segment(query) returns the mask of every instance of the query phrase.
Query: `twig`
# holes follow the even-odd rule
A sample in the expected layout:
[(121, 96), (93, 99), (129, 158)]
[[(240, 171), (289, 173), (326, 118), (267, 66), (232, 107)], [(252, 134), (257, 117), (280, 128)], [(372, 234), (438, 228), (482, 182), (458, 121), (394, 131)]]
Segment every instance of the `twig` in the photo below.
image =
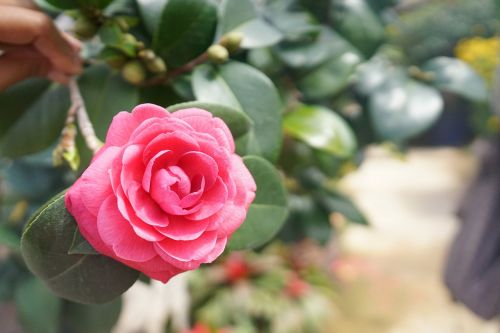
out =
[(102, 146), (102, 142), (98, 139), (96, 135), (92, 124), (90, 120), (82, 97), (78, 86), (75, 78), (71, 78), (69, 83), (70, 95), (72, 104), (72, 108), (76, 109), (76, 115), (81, 134), (84, 138), (86, 145), (95, 155)]
[(186, 64), (169, 72), (165, 75), (154, 77), (142, 83), (141, 86), (150, 86), (162, 84), (167, 82), (175, 78), (180, 75), (190, 71), (194, 69), (198, 65), (204, 63), (208, 58), (207, 51), (193, 60)]

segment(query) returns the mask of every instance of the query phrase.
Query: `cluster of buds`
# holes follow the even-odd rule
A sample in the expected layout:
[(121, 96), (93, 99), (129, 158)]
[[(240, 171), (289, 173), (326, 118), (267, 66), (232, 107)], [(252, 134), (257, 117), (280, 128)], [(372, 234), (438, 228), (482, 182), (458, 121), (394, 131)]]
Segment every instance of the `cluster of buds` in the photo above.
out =
[(165, 75), (167, 71), (167, 67), (165, 63), (153, 50), (146, 48), (145, 44), (130, 33), (122, 31), (118, 41), (111, 45), (107, 45), (102, 51), (100, 56), (114, 69), (121, 71), (122, 77), (129, 83), (136, 85), (143, 83), (149, 74), (154, 75)]
[(228, 61), (230, 54), (235, 52), (239, 50), (241, 43), (243, 39), (243, 34), (239, 32), (230, 32), (221, 38), (218, 44), (215, 44), (209, 47), (207, 51), (208, 59), (212, 62), (216, 64), (222, 64)]
[(75, 22), (73, 29), (74, 33), (79, 39), (86, 40), (93, 38), (97, 33), (100, 27), (103, 23), (105, 19), (102, 13), (99, 9), (92, 8), (88, 8), (84, 10), (71, 11), (67, 12), (68, 15), (74, 18)]

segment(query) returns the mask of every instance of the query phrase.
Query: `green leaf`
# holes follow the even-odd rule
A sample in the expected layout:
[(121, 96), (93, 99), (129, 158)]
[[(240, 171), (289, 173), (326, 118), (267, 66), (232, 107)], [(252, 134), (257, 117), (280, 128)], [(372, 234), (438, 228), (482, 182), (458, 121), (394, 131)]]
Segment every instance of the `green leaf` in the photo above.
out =
[(66, 209), (64, 202), (64, 192), (52, 199), (33, 216), (24, 231), (21, 242), (21, 247), (24, 260), (31, 271), (38, 277), (57, 295), (72, 301), (83, 303), (104, 303), (112, 300), (124, 293), (137, 279), (140, 273), (108, 257), (100, 255), (70, 255), (68, 252), (73, 242), (74, 233), (77, 228), (76, 222)]
[(128, 41), (121, 29), (116, 22), (112, 22), (110, 21), (99, 29), (98, 33), (101, 40), (105, 45), (121, 51), (129, 57), (135, 57), (137, 52), (135, 43)]
[(240, 47), (250, 49), (270, 46), (279, 42), (282, 38), (281, 32), (259, 17), (254, 4), (251, 0), (224, 0), (220, 7), (220, 20), (218, 30), (219, 37), (227, 33), (235, 31), (243, 33), (243, 39)]
[(297, 84), (299, 88), (304, 94), (306, 98), (313, 99), (324, 99), (335, 95), (339, 93), (351, 83), (351, 79), (357, 67), (363, 59), (358, 54), (351, 52), (346, 52), (340, 56), (332, 59), (312, 71), (302, 78), (300, 80)]
[(432, 73), (435, 77), (435, 78), (429, 82), (439, 89), (457, 94), (474, 101), (487, 101), (488, 97), (488, 89), (483, 79), (466, 63), (456, 58), (441, 57), (437, 57), (426, 62), (421, 69), (426, 72)]
[(4, 135), (10, 126), (16, 122), (43, 93), (47, 90), (50, 85), (49, 81), (41, 79), (30, 79), (17, 84), (0, 93), (0, 112), (1, 116), (0, 129), (0, 138)]
[(188, 102), (174, 105), (167, 108), (168, 112), (173, 112), (184, 109), (191, 108), (199, 108), (210, 112), (216, 117), (221, 118), (226, 124), (229, 128), (234, 138), (238, 138), (248, 132), (252, 125), (252, 121), (246, 114), (241, 111), (227, 106), (216, 104), (201, 102)]
[(97, 255), (98, 253), (87, 241), (80, 233), (77, 228), (75, 230), (72, 243), (67, 253), (71, 255), (75, 254), (92, 255)]
[(384, 38), (384, 28), (379, 17), (372, 10), (365, 0), (335, 0), (331, 11), (333, 19), (339, 32), (366, 56), (371, 56), (382, 42)]
[(19, 318), (25, 333), (59, 333), (59, 324), (61, 313), (61, 309), (62, 303), (60, 299), (56, 297), (44, 286), (42, 282), (35, 278), (28, 278), (17, 287), (15, 294), (15, 300)]
[(325, 190), (317, 191), (315, 197), (315, 198), (324, 209), (330, 213), (336, 212), (341, 214), (349, 221), (356, 224), (365, 225), (369, 225), (367, 218), (364, 215), (352, 201), (352, 200), (337, 191), (327, 189)]
[(5, 225), (0, 225), (0, 245), (6, 246), (8, 248), (14, 251), (18, 252), (20, 249), (20, 237), (12, 230)]
[(66, 87), (54, 85), (35, 102), (30, 107), (16, 122), (7, 132), (1, 141), (0, 152), (4, 155), (8, 157), (14, 158), (40, 151), (48, 147), (56, 141), (59, 136), (64, 125), (65, 118), (70, 105), (69, 96), (68, 91)]
[(280, 238), (283, 238), (287, 241), (297, 242), (302, 240), (307, 237), (316, 240), (321, 244), (325, 244), (330, 240), (332, 231), (333, 229), (329, 221), (329, 214), (317, 204), (309, 194), (300, 195), (294, 194), (290, 194), (289, 199), (290, 215), (285, 226), (280, 234)]
[(118, 320), (122, 305), (121, 298), (117, 298), (117, 299), (105, 304), (95, 305), (87, 305), (70, 302), (67, 302), (64, 310), (64, 323), (66, 328), (73, 333), (109, 333)]
[(212, 43), (214, 39), (217, 17), (217, 11), (215, 6), (210, 0), (169, 0), (162, 13), (159, 25), (153, 39), (154, 50), (172, 67), (178, 67), (202, 54)]
[(321, 26), (315, 22), (313, 17), (309, 13), (305, 12), (287, 12), (277, 11), (273, 13), (271, 18), (273, 23), (285, 36), (286, 40), (298, 40), (317, 36), (321, 31)]
[(380, 137), (384, 139), (400, 142), (420, 134), (433, 125), (440, 115), (443, 109), (443, 101), (441, 96), (435, 88), (422, 84), (403, 75), (393, 74), (387, 81), (370, 96), (368, 106), (375, 130)]
[(260, 157), (252, 156), (248, 156), (243, 159), (245, 164), (253, 176), (257, 185), (257, 190), (255, 199), (248, 211), (246, 219), (240, 228), (233, 234), (228, 246), (229, 249), (234, 250), (259, 247), (272, 239), (282, 227), (288, 214), (287, 201), (287, 193), (282, 181), (280, 175), (273, 165)]
[(166, 6), (168, 0), (136, 0), (142, 20), (148, 32), (152, 35), (154, 35), (160, 23), (161, 15), (165, 6)]
[(280, 150), (282, 137), (281, 132), (281, 114), (283, 107), (277, 89), (269, 78), (251, 66), (236, 62), (231, 62), (221, 66), (216, 67), (209, 65), (198, 66), (194, 71), (192, 80), (193, 88), (196, 98), (201, 101), (225, 105), (245, 112), (253, 122), (254, 126), (243, 139), (240, 143), (244, 147), (247, 154), (260, 155), (271, 161), (276, 161)]
[(277, 56), (286, 64), (292, 68), (303, 69), (313, 68), (333, 58), (339, 57), (346, 52), (351, 52), (358, 53), (358, 51), (341, 36), (332, 30), (324, 26), (317, 38), (313, 40), (287, 41), (280, 44), (274, 48)]
[[(139, 103), (151, 103), (165, 107), (176, 104), (180, 103), (185, 102), (185, 99), (178, 94), (176, 90), (170, 85), (157, 85), (153, 86), (144, 87), (140, 88), (140, 98)], [(190, 89), (190, 83), (189, 86)]]
[(285, 116), (284, 123), (284, 128), (286, 132), (293, 137), (305, 142), (311, 146), (320, 150), (342, 157), (347, 157), (352, 155), (357, 149), (356, 139), (351, 129), (345, 121), (333, 111), (321, 106), (314, 106), (302, 105)]
[(368, 61), (358, 66), (356, 72), (355, 76), (355, 80), (356, 90), (362, 94), (366, 95), (370, 94), (380, 87), (390, 78), (391, 74), (390, 74), (394, 69), (393, 67), (387, 59), (383, 57), (375, 56)]
[(106, 7), (114, 0), (44, 0), (48, 3), (57, 8), (62, 9), (66, 9), (87, 8), (97, 8), (101, 9)]
[[(138, 104), (139, 98), (139, 92), (138, 88), (131, 85), (124, 81), (121, 76), (113, 72), (106, 66), (92, 66), (82, 74), (78, 82), (86, 107), (90, 119), (95, 129), (97, 137), (104, 141), (109, 126), (114, 116), (121, 111), (130, 111)], [(78, 147), (81, 157), (81, 166), (86, 168), (91, 158), (91, 152), (85, 146), (80, 136), (78, 140), (79, 145)]]

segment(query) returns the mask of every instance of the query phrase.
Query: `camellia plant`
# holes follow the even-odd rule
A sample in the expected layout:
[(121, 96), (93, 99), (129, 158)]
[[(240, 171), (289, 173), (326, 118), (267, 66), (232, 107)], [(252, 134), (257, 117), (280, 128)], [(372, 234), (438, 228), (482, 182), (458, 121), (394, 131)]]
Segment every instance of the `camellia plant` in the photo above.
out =
[[(427, 130), (438, 120), (445, 104), (440, 91), (460, 96), (478, 105), (488, 105), (489, 91), (482, 78), (462, 60), (443, 56), (413, 64), (397, 46), (387, 44), (385, 25), (397, 17), (396, 1), (336, 0), (91, 0), (40, 0), (36, 2), (63, 27), (84, 42), (82, 56), (86, 65), (83, 74), (64, 87), (39, 78), (25, 81), (0, 94), (0, 199), (0, 243), (10, 250), (0, 258), (0, 300), (14, 299), (27, 332), (59, 332), (61, 327), (70, 332), (108, 332), (119, 312), (119, 296), (139, 278), (151, 278), (166, 282), (174, 275), (213, 261), (225, 251), (259, 248), (277, 236), (289, 242), (309, 237), (324, 243), (331, 235), (331, 220), (368, 224), (365, 216), (336, 186), (336, 181), (361, 163), (365, 145), (388, 141), (399, 147)], [(92, 318), (85, 325), (77, 318)]]

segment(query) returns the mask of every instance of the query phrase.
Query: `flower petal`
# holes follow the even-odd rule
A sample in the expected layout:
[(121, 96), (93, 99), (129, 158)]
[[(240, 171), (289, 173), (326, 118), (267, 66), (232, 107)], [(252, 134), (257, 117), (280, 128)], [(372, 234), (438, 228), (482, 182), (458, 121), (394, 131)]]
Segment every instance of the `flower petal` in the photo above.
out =
[(205, 232), (198, 238), (193, 240), (183, 241), (175, 240), (167, 238), (160, 242), (155, 243), (158, 253), (162, 257), (166, 255), (171, 257), (180, 261), (192, 261), (201, 260), (213, 251), (217, 240), (217, 232)]
[(101, 203), (112, 193), (112, 189), (108, 171), (109, 171), (115, 159), (119, 156), (120, 148), (116, 147), (103, 148), (103, 149), (98, 158), (95, 159), (78, 180), (73, 187), (80, 187), (80, 193), (82, 202), (92, 215), (97, 216)]
[(116, 256), (123, 259), (142, 262), (152, 259), (156, 254), (151, 243), (144, 240), (137, 236), (133, 231), (128, 221), (124, 219), (118, 210), (116, 203), (116, 199), (110, 195), (102, 204), (97, 219), (97, 227), (99, 235), (104, 243), (111, 245)]
[(197, 208), (197, 211), (193, 213), (186, 216), (188, 219), (197, 220), (205, 219), (219, 211), (224, 205), (227, 200), (227, 189), (224, 183), (218, 178), (214, 186), (210, 190), (206, 191), (202, 197), (197, 205), (192, 208)]
[(205, 232), (210, 221), (206, 219), (197, 221), (189, 220), (181, 216), (171, 216), (169, 225), (163, 228), (159, 227), (156, 229), (164, 235), (174, 240), (193, 240), (199, 238), (203, 232)]
[(142, 188), (139, 184), (135, 183), (130, 187), (128, 192), (131, 205), (137, 217), (146, 223), (152, 226), (165, 227), (169, 224), (169, 217), (156, 203)]
[(181, 110), (172, 114), (172, 116), (183, 120), (193, 127), (196, 131), (208, 134), (215, 138), (220, 146), (227, 148), (230, 152), (234, 152), (235, 149), (233, 136), (225, 123), (219, 118), (214, 117), (210, 112), (201, 109), (193, 108)]

